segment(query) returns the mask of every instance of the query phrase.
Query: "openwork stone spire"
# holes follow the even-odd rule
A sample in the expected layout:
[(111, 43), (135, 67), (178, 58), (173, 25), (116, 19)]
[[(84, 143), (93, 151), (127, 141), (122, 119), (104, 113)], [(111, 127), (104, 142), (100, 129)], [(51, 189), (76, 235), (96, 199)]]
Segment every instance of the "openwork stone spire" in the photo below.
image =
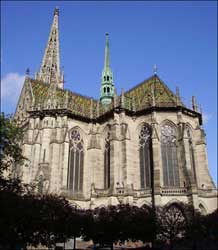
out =
[(104, 68), (102, 74), (101, 93), (101, 95), (100, 100), (102, 104), (110, 104), (114, 95), (114, 91), (113, 76), (110, 66), (110, 62), (109, 47), (109, 35), (110, 34), (106, 33), (106, 40), (105, 53)]
[(64, 75), (60, 76), (60, 65), (59, 44), (59, 32), (58, 27), (59, 9), (55, 7), (53, 21), (50, 32), (47, 45), (45, 51), (44, 55), (40, 69), (40, 72), (36, 75), (36, 79), (37, 79), (49, 84), (55, 84), (58, 88), (63, 88), (63, 76)]

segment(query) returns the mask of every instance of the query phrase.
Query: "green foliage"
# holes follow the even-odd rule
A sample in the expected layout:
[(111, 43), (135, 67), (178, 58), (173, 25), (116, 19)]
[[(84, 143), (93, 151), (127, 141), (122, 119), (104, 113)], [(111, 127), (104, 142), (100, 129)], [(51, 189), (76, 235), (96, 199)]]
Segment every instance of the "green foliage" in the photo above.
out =
[(89, 210), (87, 218), (86, 218), (88, 222), (83, 233), (83, 238), (86, 240), (92, 239), (95, 244), (97, 243), (103, 246), (108, 244), (112, 248), (114, 243), (118, 241), (132, 240), (133, 241), (140, 240), (150, 242), (153, 240), (154, 226), (154, 219), (152, 211), (146, 207), (139, 208), (135, 206), (131, 206), (128, 204), (123, 204), (125, 205), (112, 206), (97, 208), (92, 211)]
[(11, 116), (1, 113), (0, 116), (0, 176), (2, 176), (4, 171), (9, 170), (10, 167), (13, 167), (17, 165), (17, 164), (21, 164), (24, 159), (25, 159), (22, 154), (21, 144), (23, 137), (23, 130), (19, 127), (16, 124), (15, 120), (12, 119)]

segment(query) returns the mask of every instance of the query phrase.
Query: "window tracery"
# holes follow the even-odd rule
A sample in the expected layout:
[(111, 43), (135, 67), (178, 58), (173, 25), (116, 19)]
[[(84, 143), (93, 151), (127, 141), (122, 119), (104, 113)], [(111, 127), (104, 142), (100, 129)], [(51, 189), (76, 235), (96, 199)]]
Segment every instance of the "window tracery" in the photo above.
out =
[(73, 129), (70, 134), (70, 147), (69, 158), (68, 177), (68, 188), (74, 192), (81, 192), (83, 188), (83, 170), (84, 154), (83, 141), (80, 133), (78, 129)]
[(151, 183), (151, 170), (152, 158), (151, 131), (150, 127), (146, 124), (142, 127), (142, 128), (139, 135), (139, 147), (140, 167), (140, 174), (141, 188), (150, 187)]
[(163, 174), (163, 178), (164, 186), (179, 186), (179, 171), (177, 157), (176, 136), (176, 130), (172, 125), (168, 124), (165, 124), (161, 126), (161, 146), (162, 158)]

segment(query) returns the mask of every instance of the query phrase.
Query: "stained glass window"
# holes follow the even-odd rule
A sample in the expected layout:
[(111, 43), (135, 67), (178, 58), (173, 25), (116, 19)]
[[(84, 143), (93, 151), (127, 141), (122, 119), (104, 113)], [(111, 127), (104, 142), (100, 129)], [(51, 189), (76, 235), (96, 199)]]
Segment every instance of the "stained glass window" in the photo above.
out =
[(164, 124), (161, 128), (161, 146), (162, 158), (163, 174), (163, 178), (164, 186), (179, 186), (179, 171), (177, 157), (176, 136), (176, 131), (174, 127), (168, 124)]
[(104, 188), (107, 189), (110, 187), (110, 145), (109, 134), (108, 134), (106, 139), (105, 140), (104, 157)]
[(151, 172), (152, 154), (151, 135), (151, 130), (149, 126), (150, 125), (145, 124), (142, 128), (139, 135), (139, 147), (140, 167), (140, 176), (141, 188), (151, 187)]
[(72, 131), (70, 135), (70, 145), (69, 158), (68, 177), (68, 188), (74, 192), (81, 192), (83, 188), (83, 163), (84, 159), (83, 142), (80, 132), (76, 129), (72, 130)]

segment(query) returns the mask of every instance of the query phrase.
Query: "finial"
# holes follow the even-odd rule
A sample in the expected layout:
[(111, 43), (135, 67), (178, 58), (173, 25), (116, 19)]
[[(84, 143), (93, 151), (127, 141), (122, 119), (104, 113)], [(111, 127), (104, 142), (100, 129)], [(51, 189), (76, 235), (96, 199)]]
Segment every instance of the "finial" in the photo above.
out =
[(176, 87), (176, 96), (180, 97), (178, 96), (180, 96), (179, 90), (179, 87)]
[(151, 88), (152, 100), (152, 106), (155, 106), (156, 105), (155, 98), (154, 88), (154, 84), (153, 83)]
[(157, 68), (158, 70), (156, 63), (153, 67), (153, 71), (154, 75), (157, 75)]
[(56, 5), (54, 12), (54, 15), (58, 15), (59, 17), (59, 9)]
[(201, 104), (200, 106), (200, 110), (201, 116), (203, 114), (203, 110)]
[(177, 105), (180, 104), (181, 100), (180, 98), (180, 94), (179, 87), (176, 87), (176, 99)]
[(198, 109), (195, 96), (192, 96), (192, 107), (195, 112), (199, 111), (198, 110)]
[(115, 87), (114, 89), (114, 98), (113, 96), (114, 104), (113, 102), (115, 108), (117, 105), (117, 92)]
[(125, 89), (121, 88), (121, 98), (120, 102), (122, 103), (120, 103), (122, 108), (124, 107), (124, 90)]
[(135, 113), (136, 109), (135, 102), (135, 97), (133, 95), (132, 100), (132, 109)]
[(30, 72), (30, 69), (28, 67), (26, 70), (26, 76), (29, 76)]

